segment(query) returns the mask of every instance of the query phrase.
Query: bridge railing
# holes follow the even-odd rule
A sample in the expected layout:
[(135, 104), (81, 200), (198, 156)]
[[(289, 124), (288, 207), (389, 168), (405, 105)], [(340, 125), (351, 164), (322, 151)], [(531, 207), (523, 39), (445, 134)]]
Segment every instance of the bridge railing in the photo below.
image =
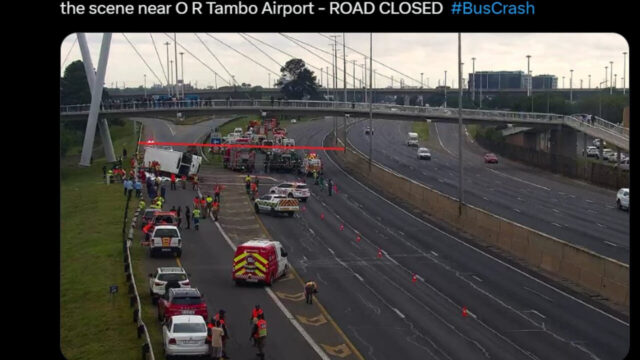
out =
[(583, 118), (581, 113), (577, 115), (564, 116), (564, 123), (568, 125), (572, 125), (577, 128), (582, 127), (590, 127), (590, 128), (602, 131), (627, 141), (629, 140), (629, 133), (628, 129), (614, 124), (609, 122), (605, 120), (594, 116), (591, 121), (588, 121)]

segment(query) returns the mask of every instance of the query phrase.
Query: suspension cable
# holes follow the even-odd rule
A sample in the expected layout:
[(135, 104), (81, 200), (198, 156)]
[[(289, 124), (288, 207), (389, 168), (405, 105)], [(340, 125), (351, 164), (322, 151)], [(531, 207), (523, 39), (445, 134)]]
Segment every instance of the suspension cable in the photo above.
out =
[(124, 33), (121, 33), (129, 44), (130, 44), (136, 53), (147, 67), (160, 83), (162, 83), (161, 79), (157, 76), (153, 70), (148, 64), (146, 61), (138, 51), (134, 44), (130, 41)]
[(164, 66), (163, 64), (157, 48), (153, 37), (151, 33), (149, 33), (159, 62), (161, 66), (161, 69), (166, 80), (168, 85), (169, 81), (167, 74), (164, 70)]
[(227, 73), (232, 80), (234, 79), (232, 75), (229, 71), (219, 59), (210, 49), (203, 40), (199, 37), (197, 33), (194, 33), (194, 34), (207, 50), (215, 59)]
[[(229, 85), (232, 86), (232, 84), (210, 67), (191, 52), (181, 44), (180, 43), (176, 41), (176, 44), (182, 49), (198, 61), (204, 66)], [(169, 38), (169, 39), (173, 41), (172, 37), (166, 33), (163, 34)]]
[(70, 53), (74, 47), (77, 41), (77, 37), (78, 36), (74, 37), (74, 42), (73, 42), (71, 47), (67, 53), (64, 60), (61, 65), (61, 72), (64, 67), (70, 54)]
[(265, 66), (246, 55), (220, 40), (213, 36), (207, 33), (205, 34), (219, 42), (228, 47), (237, 53), (251, 61), (261, 67), (277, 76), (280, 76), (281, 74), (272, 71)]
[(250, 40), (244, 35), (242, 33), (238, 33), (244, 40), (248, 42), (267, 57), (274, 62), (280, 67), (283, 67), (283, 65), (261, 49)]

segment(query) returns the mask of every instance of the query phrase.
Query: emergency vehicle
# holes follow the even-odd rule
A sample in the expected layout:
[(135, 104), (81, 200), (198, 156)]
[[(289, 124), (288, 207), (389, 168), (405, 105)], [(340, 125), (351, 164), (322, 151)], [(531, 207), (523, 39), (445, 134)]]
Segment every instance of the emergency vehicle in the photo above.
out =
[(291, 217), (294, 215), (294, 212), (299, 210), (299, 204), (297, 199), (289, 198), (282, 195), (274, 194), (266, 194), (255, 200), (254, 207), (256, 213), (259, 213), (261, 211), (267, 211), (273, 214), (280, 213), (286, 214)]
[(150, 237), (150, 256), (153, 257), (159, 253), (167, 252), (170, 253), (175, 253), (177, 257), (180, 257), (182, 252), (182, 242), (179, 230), (173, 225), (158, 225), (153, 229), (153, 233)]
[(238, 246), (234, 256), (232, 270), (232, 279), (239, 285), (244, 282), (251, 282), (255, 283), (260, 282), (270, 285), (278, 278), (286, 274), (289, 268), (287, 258), (287, 254), (280, 242), (261, 239), (256, 239), (244, 243)]
[(322, 162), (315, 153), (310, 153), (303, 159), (301, 167), (298, 172), (307, 176), (312, 175), (313, 171), (317, 171), (318, 174), (322, 174), (323, 172)]
[(232, 170), (237, 170), (253, 172), (255, 165), (255, 151), (251, 149), (245, 148), (226, 148), (223, 157), (223, 167), (228, 168)]
[(290, 182), (286, 182), (270, 188), (269, 193), (282, 195), (290, 198), (294, 198), (299, 199), (304, 202), (310, 197), (310, 192), (308, 187), (306, 183)]

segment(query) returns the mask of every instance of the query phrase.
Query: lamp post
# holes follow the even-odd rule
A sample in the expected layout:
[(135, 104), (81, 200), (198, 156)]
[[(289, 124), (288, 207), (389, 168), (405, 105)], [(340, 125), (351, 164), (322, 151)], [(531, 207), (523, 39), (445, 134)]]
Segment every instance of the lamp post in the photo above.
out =
[(610, 70), (611, 74), (610, 79), (611, 84), (610, 89), (610, 94), (612, 94), (613, 90), (613, 61), (610, 61)]
[(591, 74), (589, 74), (588, 77), (588, 88), (591, 89)]
[(626, 71), (626, 56), (627, 52), (623, 52), (624, 57), (623, 64), (623, 72), (621, 77), (622, 81), (623, 95), (626, 94), (625, 84), (626, 76), (625, 77)]
[(472, 100), (475, 104), (475, 89), (476, 85), (475, 70), (475, 57), (472, 57), (472, 96)]
[(562, 79), (562, 88), (565, 89), (565, 83), (564, 82), (565, 76), (563, 76)]
[(462, 112), (462, 74), (463, 64), (461, 60), (461, 33), (458, 33), (458, 102), (458, 121), (459, 129), (458, 138), (458, 149), (459, 157), (458, 155), (459, 169), (459, 192), (458, 196), (459, 200), (459, 216), (462, 216), (463, 192), (463, 153), (462, 149), (463, 135)]
[(180, 85), (182, 92), (182, 97), (184, 100), (184, 63), (183, 58), (184, 52), (180, 52), (181, 58), (180, 63), (181, 61), (181, 72), (180, 81)]
[(604, 87), (607, 87), (608, 86), (608, 82), (607, 78), (608, 74), (608, 66), (605, 66), (605, 74)]
[[(169, 47), (170, 43), (169, 42), (165, 42), (164, 45), (166, 46), (167, 62), (167, 75), (169, 75), (170, 71), (169, 52)], [(166, 79), (168, 80), (167, 87), (168, 91), (168, 95), (171, 96), (171, 90), (170, 83), (170, 79)]]
[(571, 73), (570, 80), (570, 103), (573, 103), (572, 96), (572, 81), (573, 71), (575, 70), (571, 69), (570, 72)]
[(423, 87), (423, 72), (421, 72), (421, 90)]
[(147, 96), (146, 81), (146, 74), (144, 74), (144, 96), (145, 100)]
[(531, 55), (526, 55), (527, 59), (527, 76), (528, 74), (527, 81), (527, 96), (531, 96), (531, 90), (529, 85), (530, 81), (530, 77), (529, 79), (530, 73), (530, 61)]
[(448, 107), (447, 106), (447, 83), (446, 79), (447, 71), (446, 69), (444, 72), (444, 108)]

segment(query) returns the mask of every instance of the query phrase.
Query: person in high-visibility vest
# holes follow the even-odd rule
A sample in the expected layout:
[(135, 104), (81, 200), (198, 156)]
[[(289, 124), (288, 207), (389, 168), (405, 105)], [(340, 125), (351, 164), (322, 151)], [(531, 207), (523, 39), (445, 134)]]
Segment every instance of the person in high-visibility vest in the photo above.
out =
[(193, 200), (193, 205), (194, 209), (195, 209), (199, 208), (200, 204), (199, 197), (197, 196), (195, 196)]
[(184, 175), (182, 175), (181, 179), (182, 185), (182, 189), (185, 190), (186, 188), (187, 177)]
[(215, 201), (214, 200), (212, 207), (213, 214), (215, 222), (216, 221), (218, 221), (218, 217), (220, 206), (219, 202)]
[(205, 217), (204, 211), (206, 208), (206, 200), (204, 196), (203, 195), (200, 199), (200, 208), (203, 210), (201, 214), (203, 220)]
[(258, 304), (252, 309), (251, 320), (252, 324), (256, 324), (258, 320), (258, 316), (262, 314), (263, 314), (263, 310), (262, 310), (260, 305)]
[(251, 200), (255, 200), (255, 199), (258, 195), (258, 188), (255, 182), (254, 182), (250, 184), (251, 194)]
[(267, 334), (267, 323), (264, 319), (264, 314), (258, 315), (258, 320), (254, 326), (253, 325), (252, 335), (255, 340), (256, 347), (258, 348), (258, 352), (256, 355), (262, 359), (265, 357), (264, 351), (264, 347)]
[(199, 222), (201, 214), (200, 209), (197, 208), (193, 210), (193, 218), (194, 226), (196, 230), (199, 230)]
[(206, 201), (206, 216), (208, 216), (212, 209), (213, 199), (214, 201), (213, 197), (209, 194), (207, 194)]
[(146, 204), (144, 200), (142, 200), (144, 199), (140, 200), (139, 205), (139, 210), (144, 210), (146, 208)]

